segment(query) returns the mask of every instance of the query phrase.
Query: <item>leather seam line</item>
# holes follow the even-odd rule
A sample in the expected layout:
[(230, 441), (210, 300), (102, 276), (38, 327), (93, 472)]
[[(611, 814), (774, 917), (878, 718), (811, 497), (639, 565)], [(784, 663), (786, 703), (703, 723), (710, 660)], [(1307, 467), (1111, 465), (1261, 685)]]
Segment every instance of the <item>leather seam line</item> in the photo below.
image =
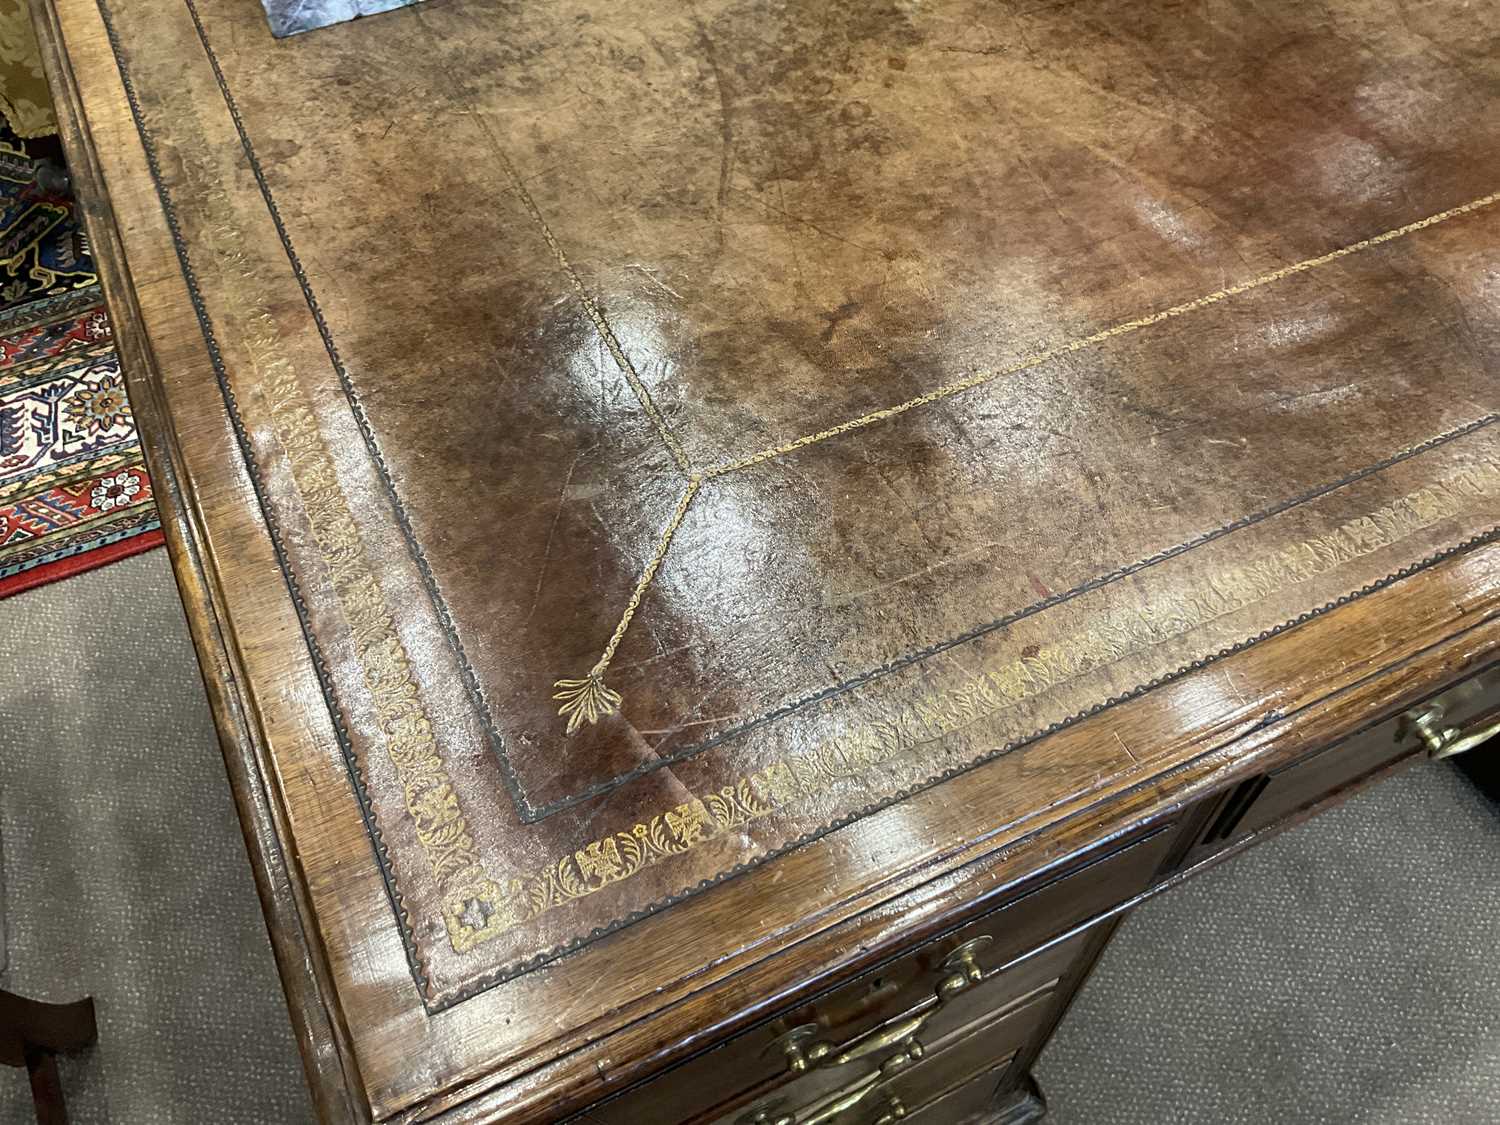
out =
[(680, 471), (687, 478), (695, 472), (693, 464), (661, 412), (598, 304), (590, 294), (565, 251), (527, 188), (523, 179), (491, 130), (483, 115), (470, 101), (470, 111), (479, 127), (484, 133), (512, 185), (513, 190), (536, 225), (595, 328)]

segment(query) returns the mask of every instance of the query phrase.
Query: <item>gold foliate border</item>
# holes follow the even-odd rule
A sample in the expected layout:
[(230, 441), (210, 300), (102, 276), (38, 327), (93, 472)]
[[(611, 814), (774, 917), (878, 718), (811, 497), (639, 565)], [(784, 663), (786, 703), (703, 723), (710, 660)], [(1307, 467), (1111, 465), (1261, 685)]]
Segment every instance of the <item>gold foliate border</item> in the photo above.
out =
[(442, 758), (413, 673), (410, 657), (395, 630), (393, 617), (374, 572), (309, 399), (288, 359), (276, 320), (258, 295), (262, 287), (251, 264), (246, 236), (234, 219), (233, 203), (208, 153), (214, 152), (189, 105), (173, 107), (174, 124), (194, 135), (178, 150), (187, 190), (206, 217), (203, 243), (217, 271), (234, 275), (240, 285), (225, 290), (253, 295), (232, 300), (242, 325), (245, 356), (263, 393), (275, 436), (286, 458), (292, 481), (327, 572), (329, 582), (352, 638), (365, 685), (419, 845), (443, 895), (442, 916), (451, 946), (460, 954), (500, 932), (501, 919), (486, 907), (498, 888), (488, 874)]
[(443, 916), (453, 948), (461, 953), (481, 941), (491, 919), (481, 904), (492, 887), (443, 760), (413, 675), (409, 656), (395, 631), (394, 620), (371, 566), (310, 406), (290, 364), (284, 359), (272, 323), (255, 319), (246, 344), (257, 361), (277, 437), (283, 447), (310, 526), (353, 639), (363, 677), (391, 761), (401, 784), (405, 807), (430, 868), (444, 892)]
[[(1106, 667), (1142, 649), (1168, 641), (1256, 603), (1287, 586), (1311, 580), (1467, 510), (1469, 500), (1500, 492), (1500, 462), (1488, 457), (1319, 536), (1308, 538), (1213, 576), (1188, 583), (1156, 601), (1115, 610), (1098, 627), (1040, 647), (1037, 653), (976, 674), (957, 687), (931, 692), (904, 706), (894, 718), (869, 722), (852, 733), (778, 759), (755, 773), (591, 842), (529, 873), (505, 879), (484, 896), (484, 907), (500, 932), (606, 889), (664, 861), (681, 855), (873, 769), (893, 765), (914, 751), (1079, 676)], [(930, 749), (919, 761), (899, 764), (895, 785), (902, 789), (937, 775), (944, 768)]]

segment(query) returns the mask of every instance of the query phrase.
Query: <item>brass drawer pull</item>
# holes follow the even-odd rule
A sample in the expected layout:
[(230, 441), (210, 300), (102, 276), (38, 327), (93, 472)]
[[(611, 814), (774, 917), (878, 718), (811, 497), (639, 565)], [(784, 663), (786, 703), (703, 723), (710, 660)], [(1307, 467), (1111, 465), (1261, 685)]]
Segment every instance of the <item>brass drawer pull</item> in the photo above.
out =
[(1487, 722), (1468, 729), (1444, 726), (1444, 709), (1437, 704), (1424, 709), (1407, 712), (1405, 717), (1425, 747), (1430, 758), (1437, 759), (1452, 757), (1466, 752), (1500, 734), (1500, 718), (1493, 717)]
[(893, 1047), (898, 1051), (881, 1062), (880, 1069), (888, 1073), (924, 1056), (922, 1045), (915, 1037), (923, 1028), (931, 1013), (927, 1012), (904, 1019), (859, 1041), (836, 1054), (827, 1056), (826, 1065), (834, 1066), (846, 1064)]
[(880, 1075), (877, 1071), (868, 1081), (853, 1087), (845, 1093), (820, 1107), (804, 1119), (795, 1121), (794, 1125), (825, 1125), (855, 1106), (867, 1096), (875, 1087)]
[(816, 1024), (805, 1024), (791, 1030), (778, 1040), (788, 1060), (788, 1068), (795, 1073), (801, 1073), (813, 1066), (840, 1066), (895, 1047), (900, 1049), (880, 1063), (880, 1069), (886, 1072), (894, 1071), (923, 1056), (923, 1047), (915, 1038), (931, 1015), (929, 1011), (908, 1017), (842, 1047), (822, 1039), (804, 1046), (820, 1030)]
[[(994, 943), (990, 935), (981, 935), (960, 945), (943, 960), (935, 990), (937, 1008), (931, 1006), (842, 1046), (817, 1038), (822, 1028), (816, 1023), (801, 1024), (776, 1039), (787, 1059), (789, 1070), (797, 1075), (813, 1067), (841, 1066), (893, 1048), (898, 1050), (880, 1063), (880, 1070), (888, 1074), (923, 1057), (924, 1049), (916, 1037), (936, 1010), (957, 994), (982, 981), (986, 973), (978, 961), (978, 955)], [(774, 1121), (763, 1125), (778, 1125)]]
[(984, 978), (984, 969), (978, 964), (978, 955), (994, 943), (991, 935), (981, 935), (960, 945), (943, 961), (942, 968), (946, 974), (938, 982), (936, 991), (940, 1002), (981, 982)]
[[(833, 1125), (837, 1118), (863, 1101), (877, 1086), (882, 1076), (877, 1072), (851, 1085), (832, 1099), (818, 1106), (804, 1108), (812, 1111), (805, 1116), (801, 1116), (805, 1109), (776, 1114), (770, 1109), (763, 1109), (752, 1115), (740, 1119), (740, 1125)], [(908, 1113), (898, 1096), (892, 1094), (887, 1097), (884, 1111), (874, 1120), (874, 1125), (892, 1125)]]

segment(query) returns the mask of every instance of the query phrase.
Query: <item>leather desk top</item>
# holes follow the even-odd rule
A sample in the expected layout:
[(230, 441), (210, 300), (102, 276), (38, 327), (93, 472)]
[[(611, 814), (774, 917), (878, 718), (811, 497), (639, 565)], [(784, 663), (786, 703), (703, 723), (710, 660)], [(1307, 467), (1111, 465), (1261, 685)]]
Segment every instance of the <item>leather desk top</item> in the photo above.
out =
[[(256, 0), (57, 0), (43, 10), (77, 90), (74, 144), (109, 194), (119, 252), (111, 293), (136, 358), (134, 391), (176, 512), (174, 552), (225, 736), (258, 764), (238, 785), (255, 836), (280, 857), (344, 1075), (377, 1116), (433, 1109), (587, 1041), (957, 863), (1158, 775), (1344, 683), (1493, 614), (1500, 480), (1500, 16), (1487, 5), (1342, 0), (1231, 4), (742, 3), (534, 4), (442, 0), (276, 42)], [(1254, 662), (1304, 637), (1329, 658), (1302, 682)], [(1402, 625), (1341, 648), (1337, 624), (1375, 603)], [(1401, 622), (1427, 589), (1443, 611)]]

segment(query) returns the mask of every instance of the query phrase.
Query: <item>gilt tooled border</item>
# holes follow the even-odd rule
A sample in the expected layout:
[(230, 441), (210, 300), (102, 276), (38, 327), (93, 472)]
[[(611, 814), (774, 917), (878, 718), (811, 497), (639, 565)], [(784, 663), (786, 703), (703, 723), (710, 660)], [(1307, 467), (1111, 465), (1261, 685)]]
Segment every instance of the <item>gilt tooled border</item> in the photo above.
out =
[(394, 875), (390, 851), (377, 822), (363, 770), (354, 751), (346, 719), (334, 691), (330, 669), (312, 629), (307, 604), (288, 557), (281, 530), (268, 501), (264, 480), (253, 455), (248, 432), (241, 416), (234, 390), (228, 380), (221, 352), (173, 206), (165, 188), (156, 144), (147, 126), (108, 1), (95, 0), (138, 133), (179, 264), (241, 456), (308, 649), (380, 874), (393, 910), (410, 971), (425, 1011), (440, 1010), (432, 1004), (433, 985), (416, 945), (410, 912)]
[(791, 714), (983, 636), (1141, 572), (1347, 486), (1500, 420), (1500, 413), (1489, 414), (1359, 470), (1232, 521), (1027, 606), (981, 624), (954, 637), (911, 652), (816, 691), (783, 702), (759, 716), (714, 732), (689, 746), (654, 757), (648, 761), (561, 798), (538, 805), (532, 802), (510, 759), (481, 684), (464, 648), (451, 612), (408, 515), (357, 390), (341, 358), (332, 333), (287, 230), (237, 104), (194, 1), (184, 0), (254, 177), (387, 498), (406, 547), (420, 575), (444, 635), (459, 667), (465, 690), (490, 743), (504, 783), (523, 821), (530, 824), (610, 792), (664, 767), (675, 765)]
[(193, 0), (184, 0), (254, 177), (364, 443), (393, 512), (407, 551), (418, 571), (444, 635), (460, 668), (463, 684), (498, 761), (503, 781), (523, 821), (534, 822), (554, 810), (540, 810), (532, 805), (512, 765), (488, 703), (423, 548), (414, 531), (360, 397), (348, 373), (305, 270), (294, 247), (237, 105)]
[[(1445, 561), (1500, 540), (1500, 525), (1428, 556), (1364, 586), (1241, 641), (1204, 656), (1116, 696), (1110, 697), (1016, 740), (865, 805), (762, 854), (640, 908), (569, 941), (480, 977), (442, 1001), (443, 1008), (456, 1004), (588, 946), (636, 922), (641, 921), (867, 817), (1061, 731), (1206, 668)], [(1286, 717), (1273, 709), (1260, 718), (1258, 726), (1265, 727)]]
[[(1046, 727), (855, 810), (793, 840), (563, 943), (480, 977), (460, 989), (436, 995), (416, 949), (405, 899), (395, 880), (390, 852), (374, 818), (369, 792), (320, 647), (312, 631), (307, 607), (270, 507), (206, 309), (160, 169), (155, 144), (146, 126), (107, 0), (96, 0), (192, 302), (212, 361), (235, 436), (307, 643), (395, 917), (424, 1010), (436, 1013), (540, 967), (889, 806), (1224, 659), (1455, 556), (1500, 540), (1500, 528), (1476, 535), (1296, 617), (1055, 722)], [(1491, 424), (1499, 415), (1489, 415), (1335, 482), (1165, 551), (953, 640), (851, 679), (847, 683), (781, 708), (756, 723), (775, 718), (937, 652), (1182, 553)]]

